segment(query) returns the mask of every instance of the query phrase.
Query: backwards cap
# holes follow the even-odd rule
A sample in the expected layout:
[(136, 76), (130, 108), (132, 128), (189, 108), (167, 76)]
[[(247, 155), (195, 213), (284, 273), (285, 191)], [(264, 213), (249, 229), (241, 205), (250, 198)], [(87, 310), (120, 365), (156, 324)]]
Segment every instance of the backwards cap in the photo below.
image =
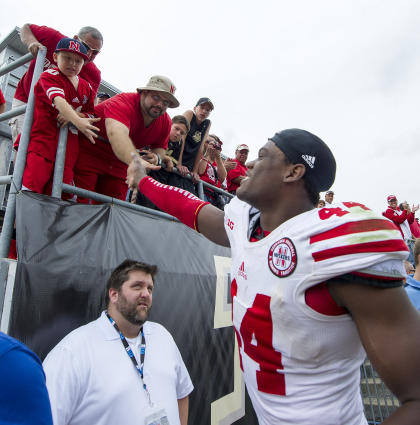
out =
[(288, 129), (277, 133), (270, 139), (285, 155), (293, 164), (303, 164), (306, 169), (304, 177), (318, 193), (328, 190), (334, 182), (336, 171), (336, 161), (329, 147), (318, 137), (307, 131), (299, 129)]

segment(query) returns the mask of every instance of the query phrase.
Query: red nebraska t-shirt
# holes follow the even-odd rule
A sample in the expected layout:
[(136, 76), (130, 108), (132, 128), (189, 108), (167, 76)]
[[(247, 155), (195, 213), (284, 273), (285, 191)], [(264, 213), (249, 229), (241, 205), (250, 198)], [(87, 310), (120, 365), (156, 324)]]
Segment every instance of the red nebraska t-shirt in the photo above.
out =
[[(77, 91), (69, 79), (56, 68), (46, 70), (42, 73), (35, 87), (35, 100), (34, 119), (31, 131), (29, 147), (28, 152), (34, 151), (43, 156), (51, 161), (55, 161), (58, 139), (59, 129), (57, 121), (58, 110), (53, 105), (54, 98), (58, 96), (63, 98), (72, 106), (74, 110), (91, 114), (93, 113), (94, 105), (94, 97), (92, 89), (89, 83), (80, 78)], [(78, 144), (77, 129), (71, 126), (69, 129), (67, 145), (67, 154), (73, 158), (66, 158), (66, 162), (74, 164), (78, 153)]]
[[(40, 26), (32, 24), (31, 23), (30, 28), (33, 34), (38, 41), (47, 48), (46, 57), (44, 63), (44, 70), (55, 66), (53, 58), (53, 54), (59, 41), (66, 36), (55, 30), (46, 26)], [(14, 97), (27, 104), (32, 79), (36, 60), (34, 58), (30, 63), (30, 64), (28, 69), (19, 82)], [(79, 75), (82, 78), (91, 84), (95, 97), (101, 81), (101, 73), (94, 63), (90, 62), (84, 65)]]
[(88, 152), (92, 155), (107, 162), (113, 162), (113, 173), (117, 172), (115, 168), (118, 168), (118, 175), (126, 176), (127, 165), (118, 159), (113, 152), (109, 142), (105, 127), (105, 122), (106, 118), (111, 118), (124, 124), (129, 130), (129, 136), (137, 149), (146, 147), (167, 149), (172, 122), (168, 114), (166, 113), (153, 120), (149, 126), (145, 127), (140, 105), (141, 93), (121, 93), (99, 104), (95, 108), (95, 116), (99, 117), (102, 119), (94, 124), (100, 129), (100, 136), (107, 141), (105, 142), (97, 138), (95, 144), (90, 143), (85, 137), (81, 137), (80, 149)]

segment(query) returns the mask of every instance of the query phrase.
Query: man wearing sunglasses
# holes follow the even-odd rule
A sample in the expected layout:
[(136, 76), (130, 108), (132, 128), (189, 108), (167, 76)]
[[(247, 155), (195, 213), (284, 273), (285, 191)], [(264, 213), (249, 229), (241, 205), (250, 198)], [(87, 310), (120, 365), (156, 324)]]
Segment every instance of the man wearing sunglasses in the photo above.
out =
[[(126, 182), (127, 167), (132, 158), (131, 153), (138, 155), (145, 168), (149, 170), (159, 170), (162, 162), (170, 162), (170, 157), (165, 157), (172, 121), (166, 112), (167, 108), (175, 108), (180, 105), (174, 95), (176, 88), (169, 78), (157, 75), (150, 78), (146, 86), (138, 88), (136, 93), (121, 93), (109, 99), (95, 107), (95, 115), (102, 119), (97, 123), (100, 130), (98, 138), (94, 144), (84, 137), (79, 137), (79, 156), (75, 169), (75, 183), (78, 187), (120, 199), (126, 198), (128, 188)], [(80, 203), (88, 203), (88, 199), (78, 198)]]
[[(44, 64), (44, 70), (54, 66), (55, 64), (53, 57), (54, 52), (58, 42), (63, 38), (67, 37), (55, 29), (45, 26), (41, 26), (26, 23), (20, 30), (21, 40), (27, 47), (34, 57), (29, 66), (28, 69), (19, 82), (12, 103), (12, 109), (24, 105), (27, 103), (38, 50), (43, 46), (47, 48), (46, 58)], [(101, 74), (99, 70), (93, 62), (98, 53), (99, 54), (103, 44), (103, 38), (101, 33), (95, 28), (87, 26), (80, 29), (78, 33), (73, 38), (78, 39), (86, 47), (88, 59), (84, 64), (79, 76), (90, 83), (93, 89), (95, 96), (101, 81)], [(13, 140), (14, 142), (22, 129), (24, 114), (13, 118), (9, 122), (11, 129)]]

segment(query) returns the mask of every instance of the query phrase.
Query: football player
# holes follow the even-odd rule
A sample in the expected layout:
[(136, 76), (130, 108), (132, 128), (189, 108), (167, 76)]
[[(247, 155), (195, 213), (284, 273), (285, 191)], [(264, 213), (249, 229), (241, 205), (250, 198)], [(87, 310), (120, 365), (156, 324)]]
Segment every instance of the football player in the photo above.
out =
[(411, 304), (402, 286), (405, 275), (403, 262), (409, 253), (397, 227), (363, 205), (355, 202), (344, 202), (318, 209), (319, 192), (328, 190), (334, 182), (336, 165), (332, 152), (320, 138), (304, 130), (290, 129), (275, 134), (260, 150), (253, 169), (237, 190), (237, 196), (221, 211), (186, 192), (160, 184), (147, 177), (139, 162), (134, 158), (128, 170), (128, 184), (134, 186), (139, 185), (139, 190), (161, 209), (173, 215), (217, 244), (232, 247), (231, 287), (234, 329), (238, 340), (241, 367), (246, 385), (260, 424), (265, 425), (283, 423), (305, 425), (318, 423), (356, 425), (366, 424), (360, 392), (360, 367), (366, 354), (385, 382), (400, 401), (400, 406), (383, 424), (417, 424), (420, 413), (420, 369), (415, 359), (420, 358), (420, 315)]

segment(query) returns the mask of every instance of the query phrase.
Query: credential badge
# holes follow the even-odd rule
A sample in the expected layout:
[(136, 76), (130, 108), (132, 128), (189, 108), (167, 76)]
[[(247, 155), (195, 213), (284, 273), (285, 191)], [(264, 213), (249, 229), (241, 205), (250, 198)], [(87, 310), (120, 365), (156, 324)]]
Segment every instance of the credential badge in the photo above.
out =
[(289, 276), (293, 273), (296, 267), (297, 263), (297, 259), (296, 250), (294, 245), (292, 241), (288, 238), (282, 238), (274, 243), (270, 248), (268, 255), (268, 265), (272, 273), (280, 278)]

